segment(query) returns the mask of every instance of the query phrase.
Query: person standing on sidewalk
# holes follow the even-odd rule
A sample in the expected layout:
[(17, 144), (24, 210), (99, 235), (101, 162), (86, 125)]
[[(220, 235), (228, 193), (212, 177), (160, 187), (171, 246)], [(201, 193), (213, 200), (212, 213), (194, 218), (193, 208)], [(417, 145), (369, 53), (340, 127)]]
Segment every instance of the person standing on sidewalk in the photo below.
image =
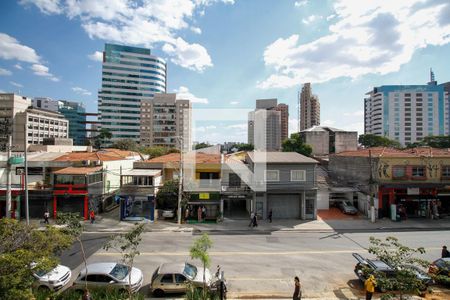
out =
[(272, 209), (270, 209), (268, 215), (269, 222), (272, 223), (272, 217), (273, 213)]
[(371, 300), (372, 298), (372, 296), (375, 290), (376, 282), (375, 277), (372, 275), (370, 275), (368, 279), (365, 281), (364, 285), (366, 293), (366, 300)]
[(295, 275), (294, 282), (294, 288), (293, 300), (301, 300), (301, 286), (299, 278), (296, 276)]
[(90, 223), (93, 224), (94, 224), (95, 220), (95, 213), (93, 209), (90, 211)]
[(50, 217), (48, 210), (46, 210), (44, 214), (44, 224), (49, 224), (49, 215)]
[(254, 218), (254, 214), (255, 215), (253, 211), (252, 211), (250, 215), (250, 222), (248, 226), (251, 227), (253, 227)]
[(447, 249), (447, 246), (443, 246), (442, 250), (441, 255), (442, 258), (446, 258), (450, 257), (450, 253)]
[(253, 219), (253, 227), (257, 227), (258, 226), (257, 221), (257, 213), (255, 213)]

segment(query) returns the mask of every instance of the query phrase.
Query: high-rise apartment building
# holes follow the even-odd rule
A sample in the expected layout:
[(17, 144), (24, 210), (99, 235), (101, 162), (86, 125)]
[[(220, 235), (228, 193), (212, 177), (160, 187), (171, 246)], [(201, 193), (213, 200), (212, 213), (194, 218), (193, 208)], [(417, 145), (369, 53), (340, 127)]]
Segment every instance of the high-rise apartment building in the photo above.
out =
[(85, 145), (86, 141), (87, 134), (86, 127), (86, 114), (85, 108), (83, 104), (79, 102), (62, 100), (54, 100), (50, 98), (46, 97), (37, 97), (32, 99), (32, 103), (33, 107), (37, 108), (62, 113), (69, 122), (69, 136), (73, 141), (73, 145)]
[(98, 109), (100, 126), (109, 130), (112, 135), (111, 143), (121, 139), (130, 139), (140, 142), (140, 127), (141, 101), (147, 100), (151, 100), (156, 93), (166, 93), (166, 62), (162, 59), (156, 56), (152, 55), (150, 49), (111, 44), (105, 44), (105, 50), (103, 53), (102, 76), (102, 86), (99, 92)]
[(288, 105), (284, 104), (278, 104), (276, 99), (261, 99), (256, 101), (256, 107), (255, 111), (249, 112), (248, 119), (248, 143), (254, 145), (256, 150), (273, 151), (280, 151), (282, 143), (288, 136), (289, 127), (289, 122)]
[(191, 104), (189, 100), (182, 100), (176, 99), (176, 94), (155, 94), (154, 98), (150, 100), (142, 100), (140, 136), (140, 144), (144, 146), (151, 147), (157, 146), (162, 147), (179, 148), (180, 138), (181, 137), (184, 152), (192, 150), (191, 125)]
[(312, 94), (311, 83), (305, 83), (302, 88), (301, 92), (299, 94), (299, 130), (302, 131), (306, 129), (310, 128), (314, 126), (320, 125), (320, 104), (318, 96)]
[(424, 137), (432, 135), (449, 135), (449, 98), (448, 83), (438, 85), (434, 79), (433, 73), (430, 82), (426, 85), (388, 85), (377, 87), (367, 93), (368, 97), (364, 98), (365, 114), (365, 134), (372, 134), (380, 136), (384, 136), (398, 141), (403, 145), (407, 145), (422, 140)]

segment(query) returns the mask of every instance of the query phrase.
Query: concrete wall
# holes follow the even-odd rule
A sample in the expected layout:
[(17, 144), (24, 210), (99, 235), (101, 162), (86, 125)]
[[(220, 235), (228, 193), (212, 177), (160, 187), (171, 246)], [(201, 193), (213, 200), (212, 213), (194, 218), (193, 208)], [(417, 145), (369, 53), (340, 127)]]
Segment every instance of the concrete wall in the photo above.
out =
[[(364, 186), (368, 191), (368, 185), (370, 176), (369, 172), (370, 168), (369, 159), (368, 157), (349, 157), (345, 156), (331, 155), (329, 158), (329, 173), (332, 179), (336, 180), (345, 185), (353, 185), (357, 184), (360, 188), (364, 189)], [(373, 162), (373, 166), (375, 166), (375, 162)]]
[[(267, 170), (279, 170), (279, 182), (272, 182), (270, 181), (266, 182), (267, 190), (270, 191), (277, 191), (289, 189), (289, 191), (296, 191), (303, 190), (312, 189), (316, 187), (316, 174), (315, 170), (316, 166), (315, 164), (271, 164), (271, 163), (266, 166)], [(291, 181), (290, 178), (291, 174), (291, 170), (306, 170), (306, 181)]]
[(346, 151), (352, 151), (357, 150), (358, 142), (358, 132), (335, 132), (335, 153), (338, 153)]
[(328, 187), (324, 187), (326, 186), (322, 187), (319, 187), (319, 188), (317, 192), (317, 209), (323, 210), (321, 209), (328, 210), (329, 208), (329, 191)]
[(329, 153), (329, 133), (326, 131), (306, 131), (300, 133), (302, 137), (306, 144), (310, 145), (312, 148), (312, 154), (317, 156), (321, 156), (328, 155)]

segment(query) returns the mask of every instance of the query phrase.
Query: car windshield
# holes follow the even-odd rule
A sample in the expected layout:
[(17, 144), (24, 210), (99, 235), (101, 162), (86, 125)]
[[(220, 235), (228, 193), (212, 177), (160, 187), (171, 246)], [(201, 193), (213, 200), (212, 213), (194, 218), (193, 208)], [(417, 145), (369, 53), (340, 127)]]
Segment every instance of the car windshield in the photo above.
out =
[(43, 270), (39, 270), (39, 271), (34, 272), (38, 277), (42, 277), (46, 274), (49, 273)]
[(183, 273), (183, 274), (191, 280), (193, 280), (195, 277), (197, 273), (197, 268), (194, 266), (190, 264), (186, 263), (185, 266)]
[(442, 259), (438, 259), (440, 260), (435, 261), (435, 265), (440, 268), (443, 269), (450, 269), (450, 262), (446, 262), (446, 261)]
[(120, 264), (115, 264), (117, 265), (113, 268), (109, 274), (115, 278), (122, 280), (128, 275), (128, 267), (124, 265)]
[(351, 207), (352, 205), (350, 202), (346, 201), (343, 202), (344, 206), (346, 206)]

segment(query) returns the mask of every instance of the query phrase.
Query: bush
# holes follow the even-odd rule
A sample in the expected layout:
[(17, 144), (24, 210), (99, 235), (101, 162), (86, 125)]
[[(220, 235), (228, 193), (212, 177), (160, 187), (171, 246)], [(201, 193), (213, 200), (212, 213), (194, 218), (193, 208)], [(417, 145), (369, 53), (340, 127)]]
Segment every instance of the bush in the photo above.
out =
[(437, 284), (438, 284), (442, 285), (446, 287), (450, 287), (450, 277), (448, 276), (442, 275), (438, 275), (433, 278)]
[[(122, 300), (129, 299), (127, 293), (116, 289), (106, 288), (94, 288), (89, 290), (91, 295), (92, 299), (99, 300)], [(46, 292), (38, 290), (34, 292), (34, 297), (35, 295), (36, 300), (44, 300), (48, 299), (59, 300), (80, 300), (80, 292), (73, 289), (69, 289), (61, 293), (55, 294)], [(145, 299), (144, 295), (138, 293), (133, 295), (131, 300), (143, 300)]]

